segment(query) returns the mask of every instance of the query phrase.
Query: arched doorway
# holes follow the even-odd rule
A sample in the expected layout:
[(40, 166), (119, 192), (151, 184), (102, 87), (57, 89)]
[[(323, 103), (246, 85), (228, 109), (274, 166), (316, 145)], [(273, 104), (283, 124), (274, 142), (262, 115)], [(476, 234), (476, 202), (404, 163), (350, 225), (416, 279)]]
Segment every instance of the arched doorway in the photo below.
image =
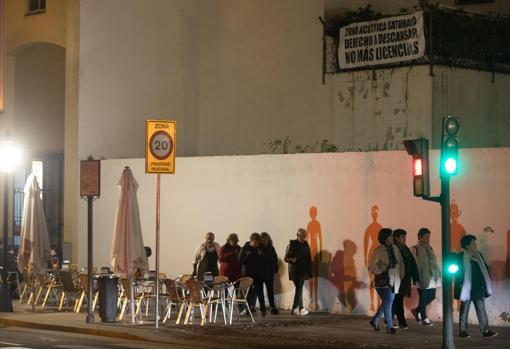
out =
[(65, 101), (65, 49), (58, 45), (37, 42), (26, 45), (13, 51), (10, 56), (14, 58), (11, 73), (14, 82), (13, 90), (12, 121), (13, 133), (17, 141), (23, 145), (26, 155), (23, 168), (19, 169), (15, 175), (14, 181), (13, 230), (13, 244), (16, 248), (19, 244), (19, 231), (23, 207), (23, 190), (27, 175), (33, 172), (37, 174), (39, 183), (42, 189), (43, 201), (50, 238), (50, 243), (55, 245), (62, 256), (63, 245), (63, 182)]

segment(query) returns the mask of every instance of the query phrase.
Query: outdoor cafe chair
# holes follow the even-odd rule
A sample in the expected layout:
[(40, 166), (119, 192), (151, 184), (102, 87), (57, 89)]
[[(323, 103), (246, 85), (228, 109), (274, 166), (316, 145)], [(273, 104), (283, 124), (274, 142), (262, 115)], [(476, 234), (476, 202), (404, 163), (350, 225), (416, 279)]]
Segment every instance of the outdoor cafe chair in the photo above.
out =
[(175, 306), (175, 307), (179, 306), (179, 309), (177, 318), (180, 319), (185, 308), (186, 304), (186, 298), (184, 289), (182, 284), (172, 279), (165, 279), (164, 282), (165, 283), (166, 293), (162, 296), (166, 301), (165, 317), (164, 317), (162, 322), (165, 323), (171, 316), (172, 307)]
[(7, 281), (12, 290), (13, 289), (12, 286), (15, 286), (16, 288), (17, 294), (19, 295), (21, 291), (20, 280), (18, 271), (8, 271), (7, 276)]
[[(151, 278), (147, 279), (143, 279), (138, 281), (138, 287), (141, 291), (142, 295), (141, 303), (145, 305), (145, 316), (148, 316), (150, 301), (154, 301), (155, 304), (156, 292), (155, 293), (156, 285), (155, 278)], [(160, 298), (163, 293), (162, 291), (162, 287), (166, 278), (166, 274), (162, 272), (159, 273), (160, 285)]]
[[(61, 282), (58, 279), (56, 274), (54, 273), (50, 274), (48, 273), (44, 275), (47, 283), (46, 282), (45, 288), (46, 286), (46, 291), (45, 296), (41, 305), (42, 310), (44, 308), (47, 302), (50, 295), (51, 294), (53, 294), (55, 299), (58, 301), (58, 294), (59, 290), (61, 290), (63, 286)], [(37, 305), (37, 301), (36, 299), (36, 303)]]
[[(82, 272), (78, 274), (81, 289), (82, 291), (75, 311), (78, 313), (81, 311), (81, 307), (85, 296), (88, 296), (89, 288), (89, 283), (88, 272)], [(99, 293), (95, 280), (93, 280), (93, 297), (92, 310), (93, 312), (96, 306)]]
[(49, 297), (50, 293), (59, 293), (55, 291), (61, 288), (62, 284), (58, 283), (54, 274), (48, 273), (41, 273), (36, 276), (36, 286), (38, 289), (34, 302), (36, 306), (39, 301), (41, 295), (44, 290), (46, 290), (41, 307), (44, 308)]
[(209, 311), (209, 322), (212, 322), (212, 317), (213, 309), (214, 307), (214, 323), (216, 323), (218, 309), (221, 305), (224, 322), (227, 325), (227, 318), (228, 308), (226, 305), (226, 294), (228, 291), (228, 277), (224, 276), (215, 276), (211, 287), (210, 294), (211, 292), (209, 303), (210, 304)]
[(122, 289), (121, 300), (120, 298), (121, 304), (121, 311), (119, 316), (119, 320), (123, 319), (126, 312), (127, 305), (131, 302), (131, 290), (134, 289), (133, 300), (134, 300), (135, 316), (140, 316), (140, 309), (143, 293), (139, 293), (136, 285), (132, 285), (133, 288), (131, 288), (130, 279), (128, 278), (120, 278), (120, 282)]
[[(207, 286), (194, 279), (190, 279), (185, 282), (185, 287), (188, 293), (187, 304), (188, 308), (185, 316), (184, 325), (190, 323), (191, 314), (195, 307), (199, 307), (201, 316), (201, 326), (204, 326), (207, 318), (207, 311), (211, 294), (211, 292), (205, 291), (204, 293), (204, 288), (207, 289)], [(180, 318), (177, 321), (179, 324)]]
[(61, 311), (63, 306), (64, 300), (68, 301), (74, 298), (75, 302), (73, 309), (75, 312), (77, 307), (78, 301), (78, 297), (81, 291), (81, 288), (77, 287), (74, 282), (73, 275), (71, 271), (64, 270), (60, 270), (59, 273), (60, 279), (62, 283), (62, 289), (59, 306), (58, 310)]
[(227, 301), (230, 307), (230, 311), (229, 324), (232, 324), (233, 313), (235, 308), (238, 319), (240, 319), (239, 314), (239, 310), (238, 308), (240, 304), (244, 305), (245, 310), (250, 316), (253, 323), (255, 322), (254, 318), (248, 303), (248, 294), (253, 284), (253, 279), (250, 277), (242, 277), (233, 283), (233, 290), (229, 294)]
[(34, 296), (33, 292), (33, 288), (35, 287), (34, 281), (35, 281), (31, 276), (27, 268), (24, 268), (22, 274), (23, 284), (23, 288), (19, 296), (19, 303), (21, 304), (24, 300), (25, 296), (27, 296), (27, 304), (29, 304)]

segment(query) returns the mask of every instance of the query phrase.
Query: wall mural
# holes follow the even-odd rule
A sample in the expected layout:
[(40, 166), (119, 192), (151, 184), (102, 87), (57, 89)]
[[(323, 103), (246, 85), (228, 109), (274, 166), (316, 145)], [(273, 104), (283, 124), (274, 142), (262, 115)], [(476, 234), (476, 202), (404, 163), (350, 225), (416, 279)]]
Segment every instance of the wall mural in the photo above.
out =
[[(203, 241), (203, 231), (214, 231), (218, 241), (224, 241), (230, 232), (237, 232), (243, 242), (254, 231), (269, 231), (280, 259), (280, 267), (274, 281), (276, 304), (283, 309), (289, 309), (294, 296), (294, 284), (288, 280), (288, 265), (281, 260), (290, 239), (294, 239), (297, 228), (305, 227), (313, 258), (313, 278), (305, 283), (304, 304), (311, 309), (345, 314), (372, 315), (380, 302), (374, 288), (372, 276), (367, 269), (368, 259), (379, 244), (377, 237), (383, 227), (407, 229), (407, 246), (416, 245), (418, 229), (426, 226), (432, 231), (431, 242), (439, 260), (441, 256), (441, 231), (439, 206), (413, 198), (409, 173), (398, 170), (409, 163), (408, 155), (402, 152), (337, 153), (326, 157), (304, 154), (285, 156), (283, 160), (276, 156), (193, 158), (182, 160), (177, 176), (168, 178), (161, 205), (172, 214), (162, 217), (161, 245), (173, 252), (160, 255), (162, 271), (173, 277), (189, 271), (189, 261), (197, 242)], [(479, 248), (487, 256), (495, 293), (486, 302), (491, 325), (507, 325), (510, 321), (510, 223), (505, 210), (510, 193), (509, 163), (495, 160), (510, 157), (510, 149), (486, 150), (464, 150), (463, 156), (478, 167), (472, 171), (485, 175), (466, 177), (456, 185), (450, 205), (452, 250), (460, 251), (460, 237), (466, 233), (477, 235)], [(143, 159), (102, 161), (102, 180), (105, 191), (98, 203), (94, 229), (99, 237), (93, 247), (98, 265), (108, 265), (109, 245), (111, 238), (117, 198), (118, 171), (127, 165), (142, 173), (145, 166)], [(140, 176), (140, 192), (147, 193), (139, 197), (146, 244), (154, 246), (154, 196), (154, 177)], [(442, 294), (439, 289), (435, 300), (427, 312), (433, 321), (442, 319)], [(404, 300), (407, 315), (418, 303), (417, 290), (413, 288), (411, 297)], [(86, 235), (80, 232), (78, 243), (86, 247)], [(80, 251), (79, 264), (86, 261), (86, 251)], [(498, 196), (494, 191), (494, 181), (506, 184), (497, 187)], [(86, 222), (85, 210), (79, 214), (81, 221)], [(477, 199), (473, 200), (472, 188), (476, 188)], [(310, 192), (310, 183), (320, 183)], [(469, 321), (476, 321), (474, 311)], [(103, 222), (113, 222), (110, 227)], [(453, 318), (458, 321), (458, 311)]]
[(311, 220), (308, 224), (306, 229), (307, 233), (307, 240), (310, 246), (311, 255), (312, 259), (312, 277), (309, 281), (310, 285), (310, 309), (315, 311), (319, 310), (318, 293), (319, 264), (323, 260), (321, 259), (322, 249), (322, 241), (323, 243), (322, 235), (321, 226), (317, 219), (317, 208), (313, 206), (309, 209), (309, 213)]
[[(364, 235), (364, 249), (365, 267), (368, 267), (368, 262), (373, 251), (380, 245), (378, 239), (378, 233), (382, 228), (381, 224), (379, 224), (377, 220), (378, 218), (379, 209), (377, 205), (371, 207), (372, 222), (366, 229)], [(374, 303), (375, 299), (375, 290), (373, 282), (374, 282), (374, 275), (370, 273), (370, 279), (369, 283), (370, 293), (370, 302), (369, 311), (375, 311), (376, 307)], [(377, 307), (380, 301), (377, 300)]]

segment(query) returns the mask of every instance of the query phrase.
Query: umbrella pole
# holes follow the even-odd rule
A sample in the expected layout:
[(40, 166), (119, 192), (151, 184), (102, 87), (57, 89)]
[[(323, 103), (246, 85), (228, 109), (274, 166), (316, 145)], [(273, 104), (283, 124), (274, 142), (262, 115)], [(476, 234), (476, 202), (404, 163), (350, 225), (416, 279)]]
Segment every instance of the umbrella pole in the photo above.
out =
[(31, 279), (32, 283), (32, 296), (33, 294), (32, 303), (32, 312), (35, 312), (35, 296), (36, 294), (35, 279), (34, 279), (32, 271), (30, 271), (29, 274), (29, 278)]
[(135, 313), (134, 298), (134, 294), (133, 277), (131, 273), (129, 278), (130, 288), (130, 296), (131, 318), (131, 322), (134, 323), (135, 323)]

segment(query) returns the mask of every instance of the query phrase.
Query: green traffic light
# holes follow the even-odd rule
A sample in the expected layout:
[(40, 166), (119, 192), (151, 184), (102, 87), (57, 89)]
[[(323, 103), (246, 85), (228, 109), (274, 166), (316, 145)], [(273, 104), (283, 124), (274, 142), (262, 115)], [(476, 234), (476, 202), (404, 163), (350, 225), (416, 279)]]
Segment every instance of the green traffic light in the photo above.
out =
[(452, 263), (453, 264), (448, 265), (448, 271), (450, 274), (454, 274), (458, 272), (459, 268), (460, 267), (456, 264)]
[(448, 157), (444, 163), (444, 168), (447, 174), (453, 174), (456, 172), (457, 166), (457, 161), (455, 158), (451, 157)]

